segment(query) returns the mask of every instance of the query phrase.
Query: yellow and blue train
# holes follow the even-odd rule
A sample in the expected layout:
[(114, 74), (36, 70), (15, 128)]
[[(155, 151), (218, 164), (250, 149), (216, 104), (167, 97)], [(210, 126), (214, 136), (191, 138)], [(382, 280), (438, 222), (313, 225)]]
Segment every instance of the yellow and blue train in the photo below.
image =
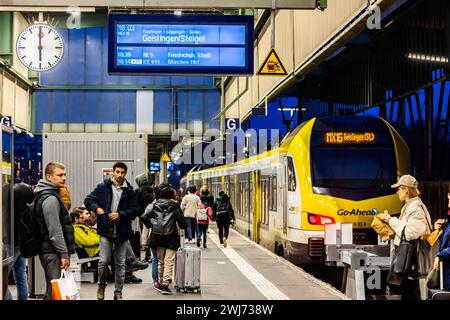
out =
[(398, 177), (409, 172), (409, 150), (405, 142), (394, 128), (382, 118), (359, 116), (330, 116), (321, 118), (314, 118), (302, 124), (285, 137), (278, 148), (266, 152), (235, 163), (198, 171), (192, 169), (187, 176), (187, 184), (199, 186), (207, 184), (215, 197), (221, 189), (230, 195), (236, 218), (236, 229), (267, 248), (297, 264), (313, 263), (322, 261), (325, 253), (324, 242), (324, 225), (332, 223), (353, 223), (354, 244), (376, 244), (377, 236), (370, 227), (374, 214), (387, 210), (392, 214), (400, 213), (401, 204), (390, 185), (394, 184)]

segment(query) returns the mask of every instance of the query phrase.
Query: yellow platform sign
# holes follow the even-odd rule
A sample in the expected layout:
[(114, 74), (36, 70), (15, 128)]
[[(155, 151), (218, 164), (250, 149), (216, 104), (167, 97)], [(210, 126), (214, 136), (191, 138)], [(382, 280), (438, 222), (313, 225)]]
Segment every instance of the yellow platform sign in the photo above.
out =
[(260, 75), (287, 75), (286, 69), (284, 67), (280, 59), (275, 51), (276, 50), (272, 48), (268, 55), (261, 66), (260, 67), (257, 74)]
[(161, 161), (165, 162), (169, 162), (171, 161), (170, 158), (167, 153), (164, 153), (161, 158)]

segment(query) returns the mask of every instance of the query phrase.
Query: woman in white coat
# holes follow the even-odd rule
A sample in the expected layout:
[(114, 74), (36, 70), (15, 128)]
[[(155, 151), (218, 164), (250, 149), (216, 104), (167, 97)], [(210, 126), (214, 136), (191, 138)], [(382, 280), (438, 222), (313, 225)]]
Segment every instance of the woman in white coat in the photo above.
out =
[[(398, 182), (390, 187), (397, 189), (397, 194), (399, 198), (404, 204), (399, 218), (389, 216), (389, 214), (383, 214), (380, 218), (388, 223), (395, 232), (394, 244), (395, 248), (400, 244), (403, 231), (404, 230), (406, 241), (412, 241), (417, 239), (426, 233), (430, 233), (432, 228), (428, 225), (431, 220), (427, 209), (419, 197), (420, 193), (418, 187), (419, 185), (416, 179), (410, 175), (405, 175), (400, 178)], [(421, 300), (419, 283), (419, 279), (408, 277), (401, 285), (401, 300)]]

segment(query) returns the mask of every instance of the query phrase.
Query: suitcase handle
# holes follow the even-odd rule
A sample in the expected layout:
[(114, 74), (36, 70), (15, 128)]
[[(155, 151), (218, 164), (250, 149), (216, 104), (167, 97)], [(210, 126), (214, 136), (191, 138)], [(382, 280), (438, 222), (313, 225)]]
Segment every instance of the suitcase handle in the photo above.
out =
[(180, 228), (180, 246), (183, 250), (184, 249), (185, 237), (185, 230)]
[(439, 263), (439, 270), (440, 276), (439, 274), (440, 282), (440, 290), (444, 290), (443, 275), (443, 263), (441, 260)]

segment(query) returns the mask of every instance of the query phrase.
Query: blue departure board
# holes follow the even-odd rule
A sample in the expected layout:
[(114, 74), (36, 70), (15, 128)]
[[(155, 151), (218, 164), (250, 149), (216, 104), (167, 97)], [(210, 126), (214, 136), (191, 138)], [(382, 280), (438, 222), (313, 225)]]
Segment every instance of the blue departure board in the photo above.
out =
[(253, 16), (189, 15), (184, 16), (166, 15), (109, 15), (108, 73), (144, 74), (223, 75), (253, 75)]

